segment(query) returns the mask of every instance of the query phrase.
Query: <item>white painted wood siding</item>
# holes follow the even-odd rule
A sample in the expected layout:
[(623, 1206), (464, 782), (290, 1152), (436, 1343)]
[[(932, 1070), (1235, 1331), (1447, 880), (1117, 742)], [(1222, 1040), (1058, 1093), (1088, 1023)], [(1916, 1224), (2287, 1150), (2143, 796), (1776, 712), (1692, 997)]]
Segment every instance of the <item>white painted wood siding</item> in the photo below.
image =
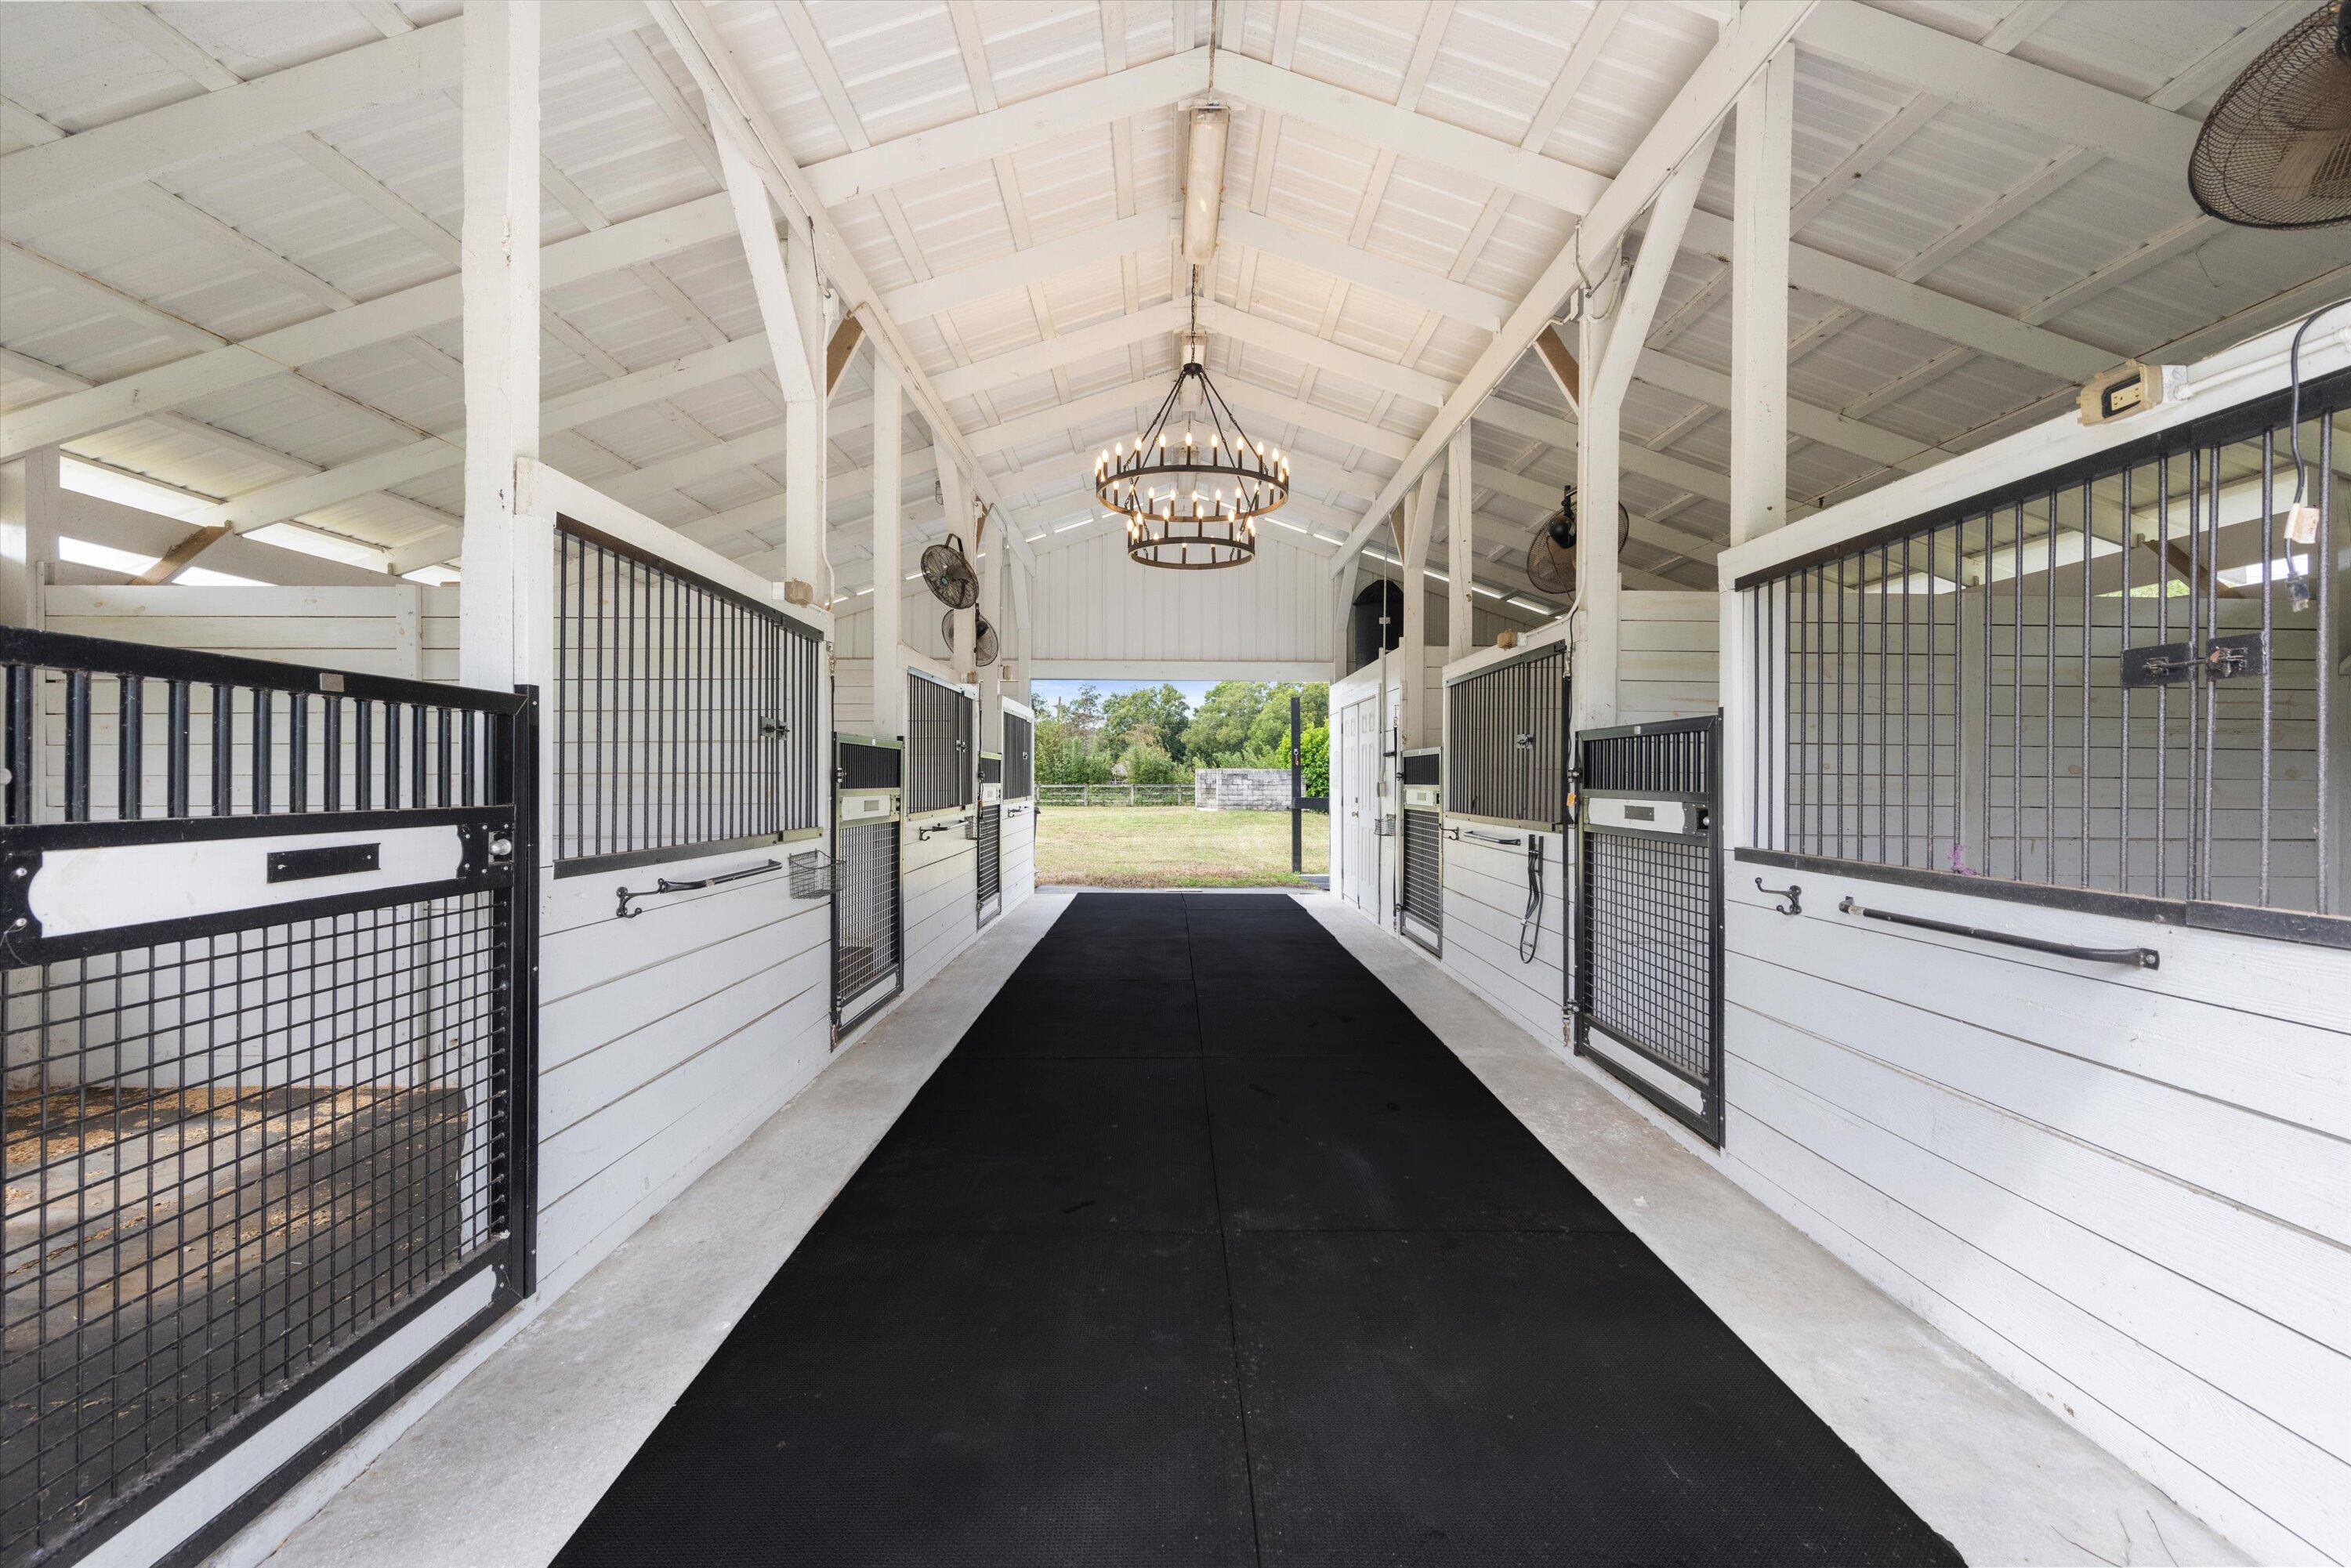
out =
[(1040, 553), (1033, 595), (1031, 659), (1041, 665), (1074, 663), (1184, 665), (1319, 664), (1326, 669), (1332, 653), (1331, 591), (1327, 559), (1282, 542), (1283, 529), (1267, 527), (1254, 561), (1230, 570), (1188, 572), (1142, 568), (1127, 557), (1123, 534), (1113, 531)]
[[(1448, 821), (1444, 844), (1442, 965), (1514, 1023), (1548, 1046), (1561, 1045), (1569, 890), (1561, 834)], [(1541, 844), (1541, 898), (1539, 915), (1529, 931), (1528, 838)], [(1516, 847), (1491, 842), (1492, 839), (1520, 839)], [(1522, 941), (1532, 949), (1531, 961), (1520, 958)]]
[(1618, 723), (1631, 724), (1711, 715), (1719, 705), (1719, 603), (1713, 593), (1627, 591), (1621, 594), (1619, 670), (1617, 679)]

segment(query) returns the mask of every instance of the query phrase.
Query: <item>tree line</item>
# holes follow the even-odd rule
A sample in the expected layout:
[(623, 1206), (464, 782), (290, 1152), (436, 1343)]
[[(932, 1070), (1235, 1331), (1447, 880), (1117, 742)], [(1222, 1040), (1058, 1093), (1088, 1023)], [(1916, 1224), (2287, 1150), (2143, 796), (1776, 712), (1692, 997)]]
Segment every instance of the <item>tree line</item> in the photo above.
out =
[(1290, 699), (1300, 698), (1303, 791), (1310, 797), (1328, 795), (1328, 687), (1323, 684), (1226, 681), (1213, 685), (1196, 707), (1170, 683), (1107, 695), (1088, 683), (1073, 695), (1040, 706), (1034, 734), (1035, 776), (1043, 783), (1188, 784), (1197, 768), (1288, 768)]

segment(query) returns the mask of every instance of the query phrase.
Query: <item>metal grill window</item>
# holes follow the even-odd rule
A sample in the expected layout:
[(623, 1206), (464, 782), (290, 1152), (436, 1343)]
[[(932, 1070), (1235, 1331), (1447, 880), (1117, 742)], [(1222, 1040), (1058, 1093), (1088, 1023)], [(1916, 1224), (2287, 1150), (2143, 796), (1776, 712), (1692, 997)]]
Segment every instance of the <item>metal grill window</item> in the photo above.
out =
[(1724, 1140), (1722, 896), (1715, 804), (1719, 793), (1720, 719), (1712, 717), (1605, 729), (1582, 737), (1580, 847), (1573, 960), (1577, 1049), (1588, 1051), (1593, 1029), (1698, 1092), (1695, 1108), (1601, 1051), (1594, 1059), (1664, 1111), (1720, 1147)]
[(834, 886), (836, 1009), (842, 1030), (849, 1029), (898, 991), (894, 982), (899, 973), (900, 823), (894, 820), (845, 824), (838, 830)]
[(1033, 727), (1030, 720), (1017, 714), (1007, 712), (1003, 718), (1003, 737), (1004, 797), (1008, 801), (1027, 799), (1033, 793)]
[(1000, 859), (1002, 808), (992, 805), (982, 807), (978, 814), (977, 896), (983, 924), (1001, 910)]
[(557, 534), (556, 691), (549, 727), (555, 751), (553, 817), (558, 874), (579, 874), (768, 844), (819, 825), (823, 789), (818, 707), (823, 649), (817, 632), (767, 606), (565, 519)]
[(1402, 812), (1402, 908), (1413, 922), (1403, 926), (1406, 935), (1436, 951), (1442, 937), (1442, 819), (1436, 810), (1408, 810)]
[(1557, 829), (1564, 819), (1562, 744), (1565, 728), (1564, 649), (1557, 645), (1453, 682), (1447, 685), (1447, 735), (1444, 760), (1447, 810), (1541, 829)]
[(325, 824), (341, 833), (455, 831), (493, 859), (498, 842), (518, 845), (504, 867), (462, 866), (452, 883), (393, 885), (310, 901), (96, 927), (38, 919), (21, 903), (0, 919), (0, 1126), (5, 1126), (5, 1361), (0, 1391), (0, 1563), (22, 1563), (94, 1541), (337, 1370), (463, 1275), (496, 1264), (507, 1302), (528, 1290), (528, 1154), (510, 1141), (529, 1087), (528, 989), (511, 960), (528, 928), (529, 708), (515, 696), (0, 628), (8, 784), (0, 847), (10, 889), (38, 888), (47, 855), (128, 853), (161, 842), (259, 857)]
[(2292, 538), (2288, 512), (2295, 478), (2283, 394), (2203, 419), (1744, 580), (1756, 728), (1750, 841), (1761, 849), (1970, 880), (1969, 888), (2119, 895), (2100, 907), (2340, 945), (2351, 944), (2341, 836), (2351, 827), (2333, 774), (2345, 734), (2342, 529), (2351, 373), (2304, 388), (2300, 437), (2314, 517)]
[(452, 689), (327, 672), (313, 679), (292, 665), (45, 633), (37, 647), (0, 646), (5, 685), (0, 750), (5, 759), (5, 821), (7, 825), (349, 812), (496, 804), (488, 775), (496, 716), (452, 700)]
[(973, 800), (971, 764), (975, 705), (970, 697), (953, 688), (918, 675), (909, 675), (905, 809), (909, 815), (969, 806)]

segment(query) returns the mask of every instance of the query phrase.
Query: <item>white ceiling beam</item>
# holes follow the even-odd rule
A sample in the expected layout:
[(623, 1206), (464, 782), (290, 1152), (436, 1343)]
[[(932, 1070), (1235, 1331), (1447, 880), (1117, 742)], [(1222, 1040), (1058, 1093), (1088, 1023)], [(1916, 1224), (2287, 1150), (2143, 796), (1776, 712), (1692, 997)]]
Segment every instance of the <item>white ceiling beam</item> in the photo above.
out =
[[(1699, 146), (1711, 151), (1714, 133), (1745, 86), (1788, 40), (1813, 7), (1808, 2), (1742, 10), (1645, 135), (1620, 173), (1591, 205), (1564, 247), (1478, 359), (1351, 535), (1332, 570), (1335, 576), (1417, 475), (1429, 465), (1525, 352), (1579, 277), (1599, 277), (1633, 219), (1653, 200), (1683, 160)], [(1506, 150), (1511, 156), (1528, 156), (1515, 148)]]
[(878, 303), (896, 319), (910, 320), (939, 313), (1043, 282), (1063, 273), (1129, 255), (1165, 247), (1173, 238), (1177, 208), (1163, 203), (1123, 219), (1033, 246), (987, 262), (949, 271), (880, 296)]
[[(204, 527), (226, 526), (241, 533), (446, 469), (462, 462), (463, 432), (461, 427), (298, 478), (264, 486), (218, 503), (195, 519)], [(553, 434), (667, 399), (681, 392), (758, 370), (768, 361), (768, 346), (759, 338), (747, 338), (547, 400), (540, 404), (541, 434)]]
[[(1570, 214), (1585, 214), (1610, 183), (1604, 175), (1256, 61), (1226, 57), (1219, 58), (1219, 83), (1254, 102), (1277, 104), (1282, 112), (1382, 148), (1443, 165), (1485, 183), (1497, 184)], [(1791, 246), (1791, 281), (1794, 285), (2054, 376), (2076, 382), (2113, 365), (2113, 353), (1802, 245)], [(1731, 222), (1701, 210), (1691, 214), (1684, 245), (1727, 262), (1732, 246)]]
[(2192, 119), (1868, 5), (1834, 5), (1817, 8), (1801, 31), (1802, 45), (1895, 82), (1927, 90), (2006, 123), (2037, 131), (2063, 145), (2089, 147), (2120, 162), (2177, 180), (2187, 166), (2200, 126)]
[[(893, 316), (880, 304), (880, 297), (827, 212), (823, 201), (809, 177), (785, 152), (783, 141), (741, 75), (740, 66), (717, 37), (705, 11), (678, 6), (673, 0), (648, 0), (653, 17), (711, 103), (725, 105), (778, 203), (807, 222), (820, 265), (843, 298), (845, 314), (853, 310), (864, 322), (878, 358), (887, 354), (935, 440), (946, 444), (985, 501), (993, 504), (998, 497), (959, 428), (949, 416)], [(1025, 556), (1025, 546), (1014, 533), (1014, 552)]]
[[(374, 107), (445, 87), (457, 79), (461, 68), (461, 18), (453, 18), (277, 71), (222, 90), (204, 93), (0, 158), (0, 183), (13, 217), (57, 202), (144, 178), (155, 172), (271, 141)], [(613, 37), (644, 26), (644, 13), (635, 0), (569, 0), (547, 10), (544, 44), (556, 47)]]
[[(815, 200), (829, 207), (913, 180), (959, 169), (1175, 104), (1207, 90), (1207, 49), (1195, 49), (1042, 93), (1016, 103), (806, 165), (800, 170)], [(1218, 61), (1220, 69), (1234, 57), (1228, 53)]]
[(1405, 303), (1489, 331), (1499, 328), (1510, 304), (1502, 298), (1353, 246), (1345, 240), (1299, 228), (1251, 212), (1245, 206), (1228, 202), (1219, 223), (1224, 239), (1319, 270), (1353, 285), (1367, 287)]
[(1062, 332), (1040, 342), (986, 358), (939, 374), (933, 382), (940, 396), (949, 400), (983, 393), (1143, 341), (1180, 332), (1186, 319), (1186, 301), (1171, 300), (1133, 314), (1117, 316), (1092, 326)]
[[(66, 442), (341, 353), (395, 339), (459, 318), (462, 308), (460, 279), (453, 274), (183, 359), (16, 410), (0, 418), (0, 461), (37, 446)], [(735, 232), (726, 197), (719, 193), (543, 246), (540, 258), (543, 288), (550, 290), (586, 277), (633, 266)]]
[(1435, 407), (1441, 405), (1449, 388), (1441, 379), (1395, 361), (1342, 346), (1319, 336), (1266, 318), (1247, 314), (1216, 302), (1203, 300), (1200, 309), (1202, 324), (1239, 346), (1284, 357), (1372, 387)]

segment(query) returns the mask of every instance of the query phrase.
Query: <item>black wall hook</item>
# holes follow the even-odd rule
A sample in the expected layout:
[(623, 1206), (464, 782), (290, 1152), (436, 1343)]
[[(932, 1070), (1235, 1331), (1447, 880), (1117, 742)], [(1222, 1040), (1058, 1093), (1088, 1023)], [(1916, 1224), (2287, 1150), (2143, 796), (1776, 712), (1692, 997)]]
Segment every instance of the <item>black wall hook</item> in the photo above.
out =
[(1755, 884), (1759, 891), (1770, 895), (1786, 901), (1775, 912), (1783, 915), (1792, 916), (1801, 914), (1801, 884), (1792, 884), (1783, 889), (1772, 889), (1764, 886), (1760, 876), (1755, 879)]

